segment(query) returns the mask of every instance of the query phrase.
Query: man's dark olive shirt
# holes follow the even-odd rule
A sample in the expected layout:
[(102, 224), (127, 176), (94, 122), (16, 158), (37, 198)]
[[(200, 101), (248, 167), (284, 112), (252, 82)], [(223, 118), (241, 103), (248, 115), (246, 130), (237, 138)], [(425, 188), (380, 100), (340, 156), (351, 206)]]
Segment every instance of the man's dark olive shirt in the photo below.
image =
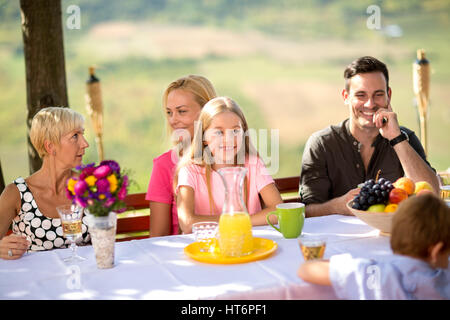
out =
[[(372, 144), (375, 148), (366, 173), (362, 158), (359, 151), (360, 145), (350, 132), (349, 126), (350, 120), (346, 119), (337, 125), (328, 127), (311, 135), (306, 144), (303, 154), (299, 191), (302, 202), (306, 204), (322, 203), (345, 194), (359, 184), (369, 179), (375, 179), (377, 172), (381, 170), (380, 178), (383, 177), (393, 182), (405, 174), (395, 151), (390, 145), (388, 140), (384, 138), (379, 134)], [(425, 162), (431, 167), (426, 158), (423, 147), (414, 132), (404, 127), (399, 127), (409, 135), (409, 143)]]

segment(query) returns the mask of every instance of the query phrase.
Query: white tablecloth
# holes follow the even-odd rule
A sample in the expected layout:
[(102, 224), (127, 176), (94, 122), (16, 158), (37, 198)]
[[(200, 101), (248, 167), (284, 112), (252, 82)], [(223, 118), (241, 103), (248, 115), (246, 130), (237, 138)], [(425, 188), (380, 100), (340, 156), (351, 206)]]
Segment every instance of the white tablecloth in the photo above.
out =
[[(296, 272), (303, 259), (296, 239), (284, 239), (281, 234), (268, 226), (252, 228), (254, 236), (275, 240), (278, 244), (278, 250), (266, 259), (243, 264), (229, 265), (208, 264), (195, 261), (186, 256), (183, 251), (184, 247), (193, 242), (193, 235), (171, 236), (115, 243), (115, 267), (111, 269), (97, 269), (92, 246), (78, 247), (78, 254), (88, 259), (74, 266), (66, 265), (61, 259), (70, 255), (70, 249), (60, 249), (44, 252), (28, 253), (20, 259), (11, 261), (0, 259), (0, 299), (194, 299), (336, 299), (332, 287), (308, 284), (297, 277)], [(380, 236), (378, 231), (367, 225), (355, 217), (332, 215), (305, 219), (303, 234), (320, 234), (327, 237), (327, 245), (324, 258), (328, 259), (331, 255), (348, 252), (355, 256), (383, 259), (392, 255), (388, 237)]]

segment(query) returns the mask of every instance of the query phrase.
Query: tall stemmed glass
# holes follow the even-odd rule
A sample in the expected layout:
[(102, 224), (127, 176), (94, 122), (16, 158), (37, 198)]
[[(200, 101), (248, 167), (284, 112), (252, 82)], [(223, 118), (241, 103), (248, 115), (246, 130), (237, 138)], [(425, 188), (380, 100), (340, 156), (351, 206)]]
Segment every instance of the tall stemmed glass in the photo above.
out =
[(70, 246), (72, 253), (72, 255), (62, 260), (67, 263), (73, 263), (80, 262), (86, 260), (86, 259), (76, 254), (76, 248), (77, 250), (76, 239), (82, 236), (82, 218), (84, 209), (82, 207), (71, 204), (66, 205), (56, 207), (61, 220), (63, 231), (64, 237), (70, 241)]

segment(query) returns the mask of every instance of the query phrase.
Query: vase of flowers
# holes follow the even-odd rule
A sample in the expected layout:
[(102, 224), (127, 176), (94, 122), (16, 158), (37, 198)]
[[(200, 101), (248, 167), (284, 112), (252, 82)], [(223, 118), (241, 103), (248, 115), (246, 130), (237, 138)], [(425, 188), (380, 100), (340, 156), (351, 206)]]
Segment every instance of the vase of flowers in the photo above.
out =
[(89, 232), (91, 236), (92, 243), (94, 250), (96, 259), (97, 267), (100, 269), (106, 269), (114, 267), (114, 254), (115, 242), (117, 219), (115, 212), (112, 211), (108, 213), (108, 216), (104, 216), (98, 217), (91, 215), (88, 219)]
[(114, 267), (114, 249), (117, 221), (116, 213), (125, 212), (126, 206), (124, 200), (127, 194), (129, 182), (126, 174), (122, 173), (119, 164), (112, 160), (104, 160), (97, 166), (93, 163), (77, 167), (76, 170), (78, 177), (73, 177), (67, 180), (67, 196), (74, 203), (84, 208), (88, 216), (88, 225), (90, 234), (96, 257), (97, 267), (101, 269), (110, 268)]

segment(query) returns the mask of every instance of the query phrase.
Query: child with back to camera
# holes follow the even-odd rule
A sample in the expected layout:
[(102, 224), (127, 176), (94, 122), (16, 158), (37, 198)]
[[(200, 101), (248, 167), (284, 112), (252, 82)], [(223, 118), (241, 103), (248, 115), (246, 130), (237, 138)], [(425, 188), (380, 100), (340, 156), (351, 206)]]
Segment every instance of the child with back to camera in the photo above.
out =
[[(450, 272), (449, 267), (450, 245), (450, 209), (443, 201), (431, 193), (413, 197), (402, 202), (393, 218), (390, 243), (394, 256), (388, 261), (376, 261), (372, 259), (353, 258), (348, 254), (344, 254), (332, 256), (329, 261), (308, 261), (301, 265), (297, 273), (299, 277), (306, 281), (322, 285), (332, 285), (337, 297), (343, 299), (450, 299)], [(369, 278), (373, 273), (368, 271), (377, 268), (379, 277), (376, 285), (367, 286)]]

